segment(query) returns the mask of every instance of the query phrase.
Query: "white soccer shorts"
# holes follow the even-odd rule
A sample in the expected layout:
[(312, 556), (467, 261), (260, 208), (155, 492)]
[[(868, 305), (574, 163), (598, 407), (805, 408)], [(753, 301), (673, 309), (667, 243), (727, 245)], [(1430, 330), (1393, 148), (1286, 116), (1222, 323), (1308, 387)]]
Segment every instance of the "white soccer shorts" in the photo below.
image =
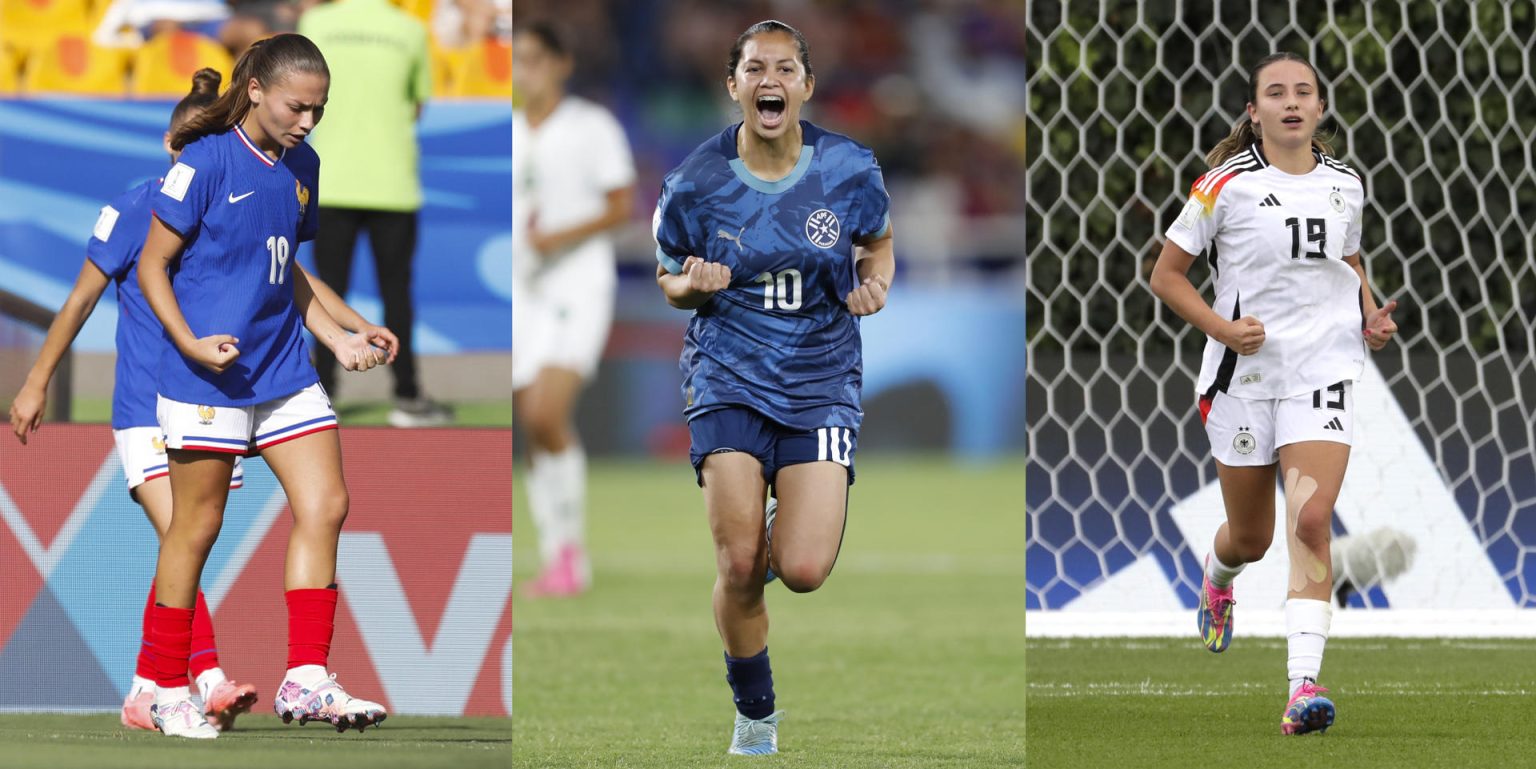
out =
[(526, 279), (515, 278), (513, 298), (513, 389), (518, 390), (532, 384), (543, 368), (561, 368), (575, 371), (589, 381), (595, 373), (610, 332), (616, 287), (616, 277), (611, 260), (581, 258), (568, 262), (561, 261)]
[(1278, 463), (1280, 447), (1294, 443), (1309, 441), (1328, 441), (1352, 445), (1354, 408), (1353, 403), (1354, 383), (1347, 380), (1310, 393), (1283, 399), (1252, 400), (1235, 398), (1225, 393), (1217, 393), (1212, 400), (1201, 399), (1200, 409), (1213, 454), (1218, 461), (1229, 466), (1261, 466)]
[(329, 398), (318, 383), (293, 394), (246, 407), (211, 406), (185, 403), (158, 396), (157, 415), (168, 448), (242, 454), (257, 453), (271, 446), (313, 433), (337, 428), (337, 419)]
[[(130, 491), (148, 481), (168, 476), (169, 472), (164, 438), (160, 427), (143, 426), (113, 430), (114, 443), (127, 480), (127, 484)], [(243, 484), (244, 471), (241, 458), (237, 456), (229, 488), (240, 488)]]

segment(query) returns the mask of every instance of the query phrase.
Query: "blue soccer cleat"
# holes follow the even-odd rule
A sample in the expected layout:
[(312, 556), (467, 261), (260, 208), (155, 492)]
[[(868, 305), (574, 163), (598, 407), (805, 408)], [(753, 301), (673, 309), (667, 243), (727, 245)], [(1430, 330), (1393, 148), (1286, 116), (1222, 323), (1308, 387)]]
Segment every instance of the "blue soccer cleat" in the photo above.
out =
[[(777, 510), (777, 499), (773, 497), (769, 497), (765, 511), (765, 522), (767, 542), (771, 549), (772, 530)], [(765, 585), (776, 580), (777, 576), (772, 570), (771, 559), (765, 573)]]
[(1321, 696), (1327, 689), (1316, 685), (1314, 681), (1306, 679), (1291, 698), (1282, 719), (1282, 733), (1288, 735), (1298, 735), (1313, 732), (1323, 733), (1333, 724), (1335, 717), (1335, 706), (1328, 698)]
[(732, 743), (727, 753), (734, 755), (768, 755), (777, 753), (777, 725), (784, 711), (777, 711), (761, 719), (750, 719), (738, 712), (736, 716)]

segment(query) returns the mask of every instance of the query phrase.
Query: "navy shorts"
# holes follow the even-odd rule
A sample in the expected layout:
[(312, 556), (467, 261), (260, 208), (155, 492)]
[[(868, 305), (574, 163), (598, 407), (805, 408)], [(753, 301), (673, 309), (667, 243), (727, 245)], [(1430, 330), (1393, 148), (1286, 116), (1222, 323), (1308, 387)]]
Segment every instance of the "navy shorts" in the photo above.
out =
[(751, 454), (761, 463), (764, 480), (772, 485), (779, 469), (790, 465), (820, 461), (833, 461), (847, 468), (849, 485), (853, 484), (855, 476), (854, 459), (857, 443), (857, 429), (843, 426), (829, 426), (808, 430), (791, 428), (773, 421), (753, 410), (741, 407), (730, 407), (700, 414), (689, 422), (691, 442), (690, 457), (699, 485), (703, 485), (701, 468), (705, 457), (711, 454), (739, 451)]

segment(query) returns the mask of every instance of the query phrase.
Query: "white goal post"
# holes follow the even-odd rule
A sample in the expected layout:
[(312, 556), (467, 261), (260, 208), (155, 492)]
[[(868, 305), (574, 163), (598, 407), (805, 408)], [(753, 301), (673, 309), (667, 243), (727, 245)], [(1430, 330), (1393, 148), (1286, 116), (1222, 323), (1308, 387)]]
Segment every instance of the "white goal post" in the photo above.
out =
[[(1356, 391), (1355, 449), (1335, 515), (1336, 635), (1536, 636), (1536, 272), (1536, 1), (1375, 3), (1141, 2), (1031, 2), (1027, 22), (1028, 483), (1027, 626), (1029, 635), (1193, 635), (1200, 567), (1223, 512), (1208, 443), (1197, 417), (1194, 383), (1204, 336), (1157, 302), (1146, 285), (1150, 267), (1209, 150), (1244, 110), (1248, 66), (1273, 51), (1297, 52), (1318, 68), (1328, 105), (1323, 127), (1339, 157), (1362, 174), (1367, 196), (1361, 255), (1379, 300), (1399, 299), (1397, 340), (1372, 358)], [(1273, 550), (1235, 583), (1244, 634), (1280, 635), (1286, 569), (1285, 536), (1277, 536)], [(1209, 267), (1200, 259), (1189, 275), (1210, 299)]]

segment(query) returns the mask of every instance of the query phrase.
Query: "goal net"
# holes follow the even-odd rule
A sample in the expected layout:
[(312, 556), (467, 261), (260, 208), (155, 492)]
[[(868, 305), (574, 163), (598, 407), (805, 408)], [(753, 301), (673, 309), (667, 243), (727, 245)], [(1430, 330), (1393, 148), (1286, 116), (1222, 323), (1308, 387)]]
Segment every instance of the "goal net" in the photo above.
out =
[[(1361, 253), (1378, 300), (1399, 299), (1397, 339), (1372, 357), (1357, 388), (1355, 448), (1335, 514), (1336, 634), (1536, 635), (1536, 363), (1531, 358), (1536, 315), (1536, 0), (1460, 3), (1030, 2), (1027, 128), (1028, 378), (1027, 606), (1029, 634), (1192, 634), (1202, 562), (1224, 512), (1207, 441), (1196, 414), (1195, 378), (1205, 337), (1153, 298), (1146, 281), (1166, 231), (1204, 167), (1203, 154), (1226, 135), (1246, 103), (1247, 66), (1273, 51), (1299, 52), (1318, 68), (1328, 102), (1323, 128), (1340, 158), (1362, 174), (1367, 197)], [(1250, 566), (1235, 585), (1247, 633), (1280, 634), (1287, 562), (1283, 534), (1264, 560)], [(1189, 275), (1210, 300), (1210, 270), (1200, 259)]]

